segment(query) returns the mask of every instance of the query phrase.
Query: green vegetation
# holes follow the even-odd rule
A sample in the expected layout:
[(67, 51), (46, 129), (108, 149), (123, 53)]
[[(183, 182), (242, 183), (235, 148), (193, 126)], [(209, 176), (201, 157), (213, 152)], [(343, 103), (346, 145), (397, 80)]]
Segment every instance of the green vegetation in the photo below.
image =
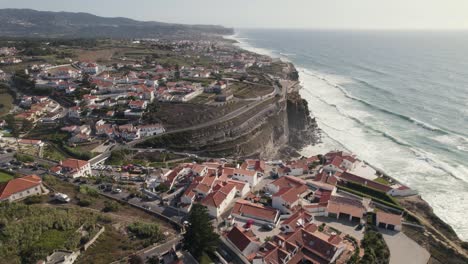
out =
[(65, 152), (69, 155), (75, 158), (84, 160), (88, 160), (94, 157), (94, 154), (90, 152), (81, 151), (75, 148), (70, 147), (65, 145), (62, 146), (62, 147)]
[(24, 163), (33, 162), (34, 162), (34, 158), (33, 157), (26, 154), (23, 154), (15, 153), (14, 157), (19, 161)]
[(44, 200), (44, 196), (36, 195), (32, 196), (30, 196), (26, 198), (23, 202), (28, 205), (37, 204), (42, 203)]
[(374, 181), (385, 185), (391, 185), (391, 184), (388, 180), (383, 177), (379, 177), (376, 179), (374, 179)]
[(136, 223), (133, 223), (128, 226), (128, 230), (136, 236), (136, 237), (140, 239), (147, 240), (147, 244), (153, 244), (158, 242), (164, 239), (164, 235), (162, 233), (158, 224), (150, 223), (134, 222)]
[(60, 161), (65, 159), (67, 158), (63, 153), (59, 151), (54, 147), (50, 145), (46, 145), (44, 148), (43, 156), (48, 159), (56, 161)]
[(364, 255), (358, 264), (388, 264), (390, 259), (390, 252), (385, 242), (381, 233), (380, 233), (371, 226), (367, 226), (366, 232), (362, 241), (362, 246), (364, 249)]
[(155, 189), (156, 192), (160, 192), (161, 193), (166, 192), (170, 189), (169, 188), (167, 185), (163, 184), (159, 184)]
[(356, 239), (353, 237), (349, 235), (346, 235), (345, 238), (346, 240), (350, 241), (353, 245), (355, 249), (352, 256), (351, 257), (348, 261), (347, 264), (355, 264), (359, 263), (360, 257), (359, 258), (360, 253), (360, 249)]
[(120, 204), (118, 202), (106, 200), (104, 203), (103, 213), (104, 212), (115, 212), (119, 211), (120, 207)]
[(10, 174), (2, 171), (0, 171), (0, 183), (9, 181), (9, 180), (13, 179), (13, 175)]
[(123, 165), (128, 163), (128, 155), (130, 155), (134, 152), (133, 151), (125, 149), (120, 149), (122, 150), (114, 150), (111, 152), (111, 156), (106, 160), (106, 164), (111, 165)]
[(81, 199), (76, 203), (80, 206), (83, 207), (87, 207), (91, 205), (92, 203), (92, 201), (88, 199)]
[(219, 235), (213, 231), (213, 227), (210, 222), (210, 219), (207, 208), (199, 204), (195, 204), (192, 209), (189, 216), (188, 220), (189, 224), (187, 231), (184, 235), (184, 239), (185, 241), (184, 245), (187, 250), (197, 259), (201, 262), (202, 256), (205, 254), (213, 254), (219, 243)]
[(79, 191), (81, 194), (88, 195), (95, 198), (99, 196), (99, 195), (98, 191), (90, 187), (83, 185), (79, 187)]
[(8, 113), (13, 106), (13, 97), (10, 93), (8, 86), (2, 83), (0, 83), (0, 116), (4, 114)]
[(214, 263), (210, 257), (205, 253), (201, 256), (200, 260), (200, 264), (209, 264)]
[(91, 212), (69, 208), (56, 208), (44, 207), (37, 205), (27, 205), (20, 203), (0, 203), (0, 263), (36, 263), (38, 260), (43, 259), (55, 249), (63, 249), (76, 250), (80, 245), (81, 234), (75, 231), (82, 226), (87, 230), (92, 232), (97, 222), (97, 215)]

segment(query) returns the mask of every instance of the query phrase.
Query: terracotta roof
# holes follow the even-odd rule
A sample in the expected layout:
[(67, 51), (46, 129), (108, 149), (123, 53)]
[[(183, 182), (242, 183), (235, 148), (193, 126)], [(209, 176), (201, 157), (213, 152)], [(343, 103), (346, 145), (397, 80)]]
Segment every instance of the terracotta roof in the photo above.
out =
[(42, 141), (41, 140), (29, 139), (21, 139), (17, 141), (21, 144), (25, 144), (34, 145), (42, 143)]
[(291, 176), (283, 176), (272, 182), (270, 184), (274, 185), (280, 188), (294, 187), (298, 187), (307, 183), (301, 179)]
[(238, 169), (234, 169), (234, 174), (245, 175), (243, 176), (253, 177), (255, 176), (257, 172), (253, 170)]
[(0, 200), (6, 199), (7, 198), (14, 194), (34, 187), (40, 185), (42, 181), (40, 177), (36, 175), (30, 175), (24, 177), (13, 179), (5, 183), (0, 184)]
[(388, 224), (395, 225), (393, 226), (401, 225), (402, 221), (402, 216), (398, 214), (388, 213), (380, 210), (376, 212), (376, 218), (378, 222), (382, 222)]
[(280, 189), (277, 193), (272, 196), (276, 197), (280, 197), (285, 201), (291, 204), (292, 203), (296, 202), (299, 198), (299, 196), (308, 190), (308, 187), (305, 185), (301, 185), (297, 187), (288, 187)]
[(245, 217), (249, 217), (259, 219), (264, 219), (269, 221), (274, 222), (279, 214), (278, 210), (272, 208), (257, 204), (254, 204), (244, 200), (238, 200), (235, 204), (231, 212), (231, 214), (237, 214)]
[(70, 169), (74, 169), (78, 170), (87, 165), (88, 163), (88, 161), (75, 159), (67, 159), (61, 162), (61, 166)]
[(230, 192), (234, 189), (235, 189), (235, 185), (231, 184), (227, 184), (218, 190), (218, 191), (210, 193), (208, 196), (203, 199), (202, 204), (207, 205), (205, 206), (210, 206), (214, 207), (219, 208), (222, 203), (228, 196)]
[(251, 231), (247, 231), (240, 227), (236, 226), (234, 226), (231, 230), (226, 236), (240, 251), (242, 251), (251, 243), (258, 243), (255, 236)]
[(289, 217), (289, 218), (282, 222), (282, 224), (287, 225), (293, 225), (290, 227), (294, 227), (298, 225), (304, 226), (306, 223), (311, 222), (309, 221), (313, 219), (313, 216), (309, 213), (304, 210), (300, 210), (298, 211)]

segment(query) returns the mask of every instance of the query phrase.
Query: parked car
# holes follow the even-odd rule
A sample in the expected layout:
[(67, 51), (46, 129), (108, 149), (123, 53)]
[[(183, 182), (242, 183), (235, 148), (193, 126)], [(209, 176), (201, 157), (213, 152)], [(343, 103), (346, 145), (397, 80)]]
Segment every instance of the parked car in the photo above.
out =
[(120, 193), (123, 191), (119, 188), (117, 188), (112, 191), (112, 192), (116, 194)]
[(262, 229), (269, 231), (273, 230), (275, 227), (273, 224), (263, 224), (262, 227)]

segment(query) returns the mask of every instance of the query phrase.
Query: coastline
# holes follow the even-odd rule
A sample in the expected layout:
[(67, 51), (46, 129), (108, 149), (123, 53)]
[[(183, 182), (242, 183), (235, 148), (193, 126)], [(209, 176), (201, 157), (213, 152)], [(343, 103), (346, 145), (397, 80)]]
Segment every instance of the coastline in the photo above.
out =
[[(419, 195), (415, 195), (408, 198), (399, 198), (397, 199), (405, 209), (407, 211), (421, 223), (427, 230), (424, 234), (425, 239), (421, 238), (413, 239), (418, 243), (427, 249), (432, 255), (436, 254), (440, 257), (440, 247), (449, 251), (446, 256), (450, 253), (458, 255), (462, 258), (468, 258), (466, 247), (466, 242), (462, 241), (454, 229), (435, 214), (431, 205), (427, 202)], [(319, 138), (320, 143), (305, 147), (298, 152), (305, 156), (315, 154), (322, 154), (338, 148), (348, 150), (344, 145), (330, 137), (319, 128), (319, 134), (325, 134), (325, 140), (328, 142), (323, 142), (323, 137)], [(222, 37), (235, 42), (232, 44), (241, 49), (275, 58), (279, 58), (270, 51), (265, 49), (253, 47), (244, 41), (236, 34)], [(389, 178), (398, 183), (401, 181), (388, 174), (383, 170), (365, 161), (364, 162), (377, 171), (381, 172), (384, 176)], [(299, 74), (299, 79), (298, 90), (303, 89), (304, 82), (301, 78), (301, 70), (296, 68)], [(442, 263), (440, 258), (433, 257), (436, 259), (428, 263)], [(278, 57), (283, 61), (290, 63), (295, 67), (291, 61), (283, 57)], [(409, 234), (414, 235), (411, 231)]]

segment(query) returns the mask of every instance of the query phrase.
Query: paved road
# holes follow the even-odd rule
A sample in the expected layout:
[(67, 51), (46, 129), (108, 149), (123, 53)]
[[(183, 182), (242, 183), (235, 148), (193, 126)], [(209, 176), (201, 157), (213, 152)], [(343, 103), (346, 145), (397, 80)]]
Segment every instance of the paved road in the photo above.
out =
[(430, 253), (425, 249), (419, 245), (414, 241), (408, 237), (402, 232), (398, 232), (379, 229), (383, 236), (390, 250), (390, 264), (410, 263), (415, 264), (425, 264), (429, 261)]

